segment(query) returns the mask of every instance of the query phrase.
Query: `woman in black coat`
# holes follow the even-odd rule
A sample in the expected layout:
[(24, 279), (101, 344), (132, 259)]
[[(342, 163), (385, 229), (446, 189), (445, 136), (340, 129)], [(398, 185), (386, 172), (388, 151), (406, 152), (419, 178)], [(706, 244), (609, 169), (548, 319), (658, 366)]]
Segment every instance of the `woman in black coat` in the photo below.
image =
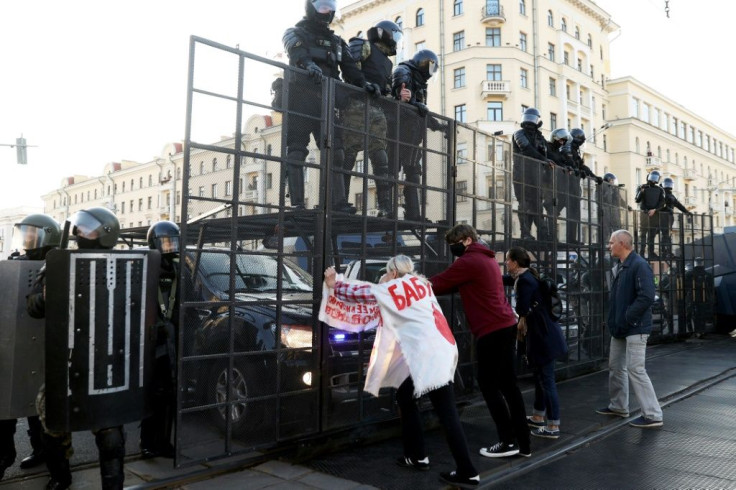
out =
[(535, 385), (535, 397), (532, 416), (526, 418), (534, 436), (553, 439), (559, 438), (560, 412), (554, 371), (555, 359), (563, 355), (566, 347), (558, 326), (550, 319), (538, 274), (530, 265), (531, 261), (528, 252), (520, 247), (513, 247), (507, 252), (505, 262), (508, 274), (504, 276), (504, 284), (514, 286), (516, 299), (515, 310), (519, 317), (519, 338), (526, 337), (526, 353), (528, 360), (534, 371)]

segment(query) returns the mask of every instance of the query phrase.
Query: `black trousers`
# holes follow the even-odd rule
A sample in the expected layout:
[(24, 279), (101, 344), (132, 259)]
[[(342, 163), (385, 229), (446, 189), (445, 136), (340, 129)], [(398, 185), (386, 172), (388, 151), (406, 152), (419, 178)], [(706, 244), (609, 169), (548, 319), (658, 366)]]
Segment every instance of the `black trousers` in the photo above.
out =
[[(457, 466), (457, 475), (470, 477), (478, 475), (478, 471), (472, 464), (465, 435), (460, 422), (456, 407), (452, 383), (427, 393), (427, 394), (444, 430), (447, 442)], [(400, 411), (404, 456), (416, 459), (422, 459), (427, 456), (425, 447), (420, 414), (414, 394), (414, 385), (411, 377), (408, 377), (397, 390), (397, 400)]]
[(526, 418), (525, 404), (520, 390), (517, 384), (515, 368), (515, 355), (516, 327), (512, 326), (492, 332), (478, 339), (476, 345), (476, 356), (478, 360), (478, 382), (480, 389), (490, 413), (494, 421), (500, 441), (507, 444), (518, 443), (520, 450), (527, 453), (530, 449), (530, 434)]

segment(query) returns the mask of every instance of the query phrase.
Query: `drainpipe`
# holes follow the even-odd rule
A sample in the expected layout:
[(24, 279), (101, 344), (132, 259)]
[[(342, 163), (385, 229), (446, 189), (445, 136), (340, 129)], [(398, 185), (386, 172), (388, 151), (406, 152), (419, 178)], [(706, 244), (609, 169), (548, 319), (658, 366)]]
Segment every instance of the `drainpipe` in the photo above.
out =
[(441, 98), (440, 109), (440, 114), (444, 116), (446, 114), (445, 77), (445, 25), (444, 0), (439, 0), (440, 24), (439, 22), (440, 32), (439, 31), (440, 39), (440, 94)]
[(532, 0), (532, 11), (533, 33), (533, 60), (534, 82), (534, 107), (539, 109), (539, 72), (540, 68), (539, 61), (539, 37), (538, 14), (538, 9), (537, 0)]

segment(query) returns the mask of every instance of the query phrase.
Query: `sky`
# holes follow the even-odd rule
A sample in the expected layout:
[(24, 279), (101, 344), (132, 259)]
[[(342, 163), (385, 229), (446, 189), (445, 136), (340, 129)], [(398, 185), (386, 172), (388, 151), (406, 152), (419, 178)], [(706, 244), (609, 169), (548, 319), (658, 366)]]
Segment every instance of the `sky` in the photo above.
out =
[[(0, 2), (0, 144), (14, 144), (21, 133), (32, 147), (28, 148), (28, 166), (16, 165), (15, 148), (0, 146), (0, 209), (22, 205), (41, 206), (40, 195), (58, 187), (63, 178), (74, 175), (101, 176), (106, 163), (126, 160), (148, 162), (159, 156), (167, 143), (184, 139), (189, 43), (192, 34), (269, 58), (282, 49), (281, 37), (285, 29), (303, 17), (303, 0), (207, 0), (128, 0), (122, 3), (96, 0), (12, 0)], [(630, 75), (736, 136), (736, 118), (730, 85), (733, 63), (728, 49), (733, 45), (730, 24), (736, 16), (736, 2), (725, 0), (669, 0), (670, 15), (667, 19), (664, 0), (595, 0), (622, 29), (611, 45), (611, 77)], [(338, 6), (352, 3), (344, 0)]]

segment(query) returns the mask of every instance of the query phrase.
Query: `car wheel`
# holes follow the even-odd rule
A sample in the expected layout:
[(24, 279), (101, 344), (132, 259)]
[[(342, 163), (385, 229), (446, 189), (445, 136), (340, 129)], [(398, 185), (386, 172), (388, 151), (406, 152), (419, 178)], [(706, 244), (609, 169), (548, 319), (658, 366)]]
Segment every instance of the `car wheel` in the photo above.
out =
[(244, 364), (235, 363), (232, 370), (232, 376), (229, 375), (227, 362), (219, 362), (212, 368), (209, 379), (209, 403), (218, 404), (225, 404), (228, 400), (228, 389), (230, 404), (217, 406), (212, 411), (212, 417), (215, 425), (223, 431), (227, 429), (227, 422), (229, 417), (233, 432), (239, 432), (245, 429), (249, 423), (254, 423), (251, 416), (252, 408), (249, 398), (251, 388), (248, 377), (248, 372)]

